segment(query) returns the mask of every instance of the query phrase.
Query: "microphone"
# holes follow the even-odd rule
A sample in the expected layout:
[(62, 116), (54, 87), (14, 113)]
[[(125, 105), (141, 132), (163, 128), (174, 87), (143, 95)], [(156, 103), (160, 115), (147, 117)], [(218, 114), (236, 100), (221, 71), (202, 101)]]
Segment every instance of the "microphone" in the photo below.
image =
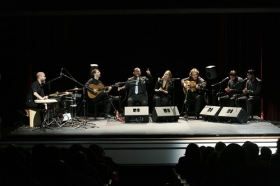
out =
[(180, 78), (170, 78), (173, 80), (180, 80)]
[(62, 76), (63, 75), (62, 70), (63, 72), (63, 68), (61, 68), (60, 76)]
[(244, 78), (246, 79), (243, 79), (242, 83), (246, 81), (247, 81), (248, 78)]
[(247, 78), (246, 78), (241, 81), (236, 83), (236, 85), (241, 84), (239, 83), (243, 83), (248, 80), (247, 79)]
[(230, 78), (228, 77), (224, 78), (221, 82), (222, 83), (228, 79)]

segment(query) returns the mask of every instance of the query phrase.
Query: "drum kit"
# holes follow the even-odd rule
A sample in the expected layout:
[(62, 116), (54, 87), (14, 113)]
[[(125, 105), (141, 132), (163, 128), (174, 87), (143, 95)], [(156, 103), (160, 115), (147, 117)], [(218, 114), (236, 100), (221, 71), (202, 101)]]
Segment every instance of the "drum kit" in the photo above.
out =
[(77, 96), (77, 92), (84, 89), (75, 87), (64, 92), (57, 92), (50, 94), (49, 93), (49, 98), (45, 100), (35, 100), (35, 103), (47, 104), (47, 111), (44, 117), (44, 121), (42, 122), (41, 129), (45, 131), (45, 128), (49, 128), (51, 124), (55, 123), (59, 126), (57, 127), (62, 127), (67, 124), (70, 123), (71, 126), (75, 126), (75, 124), (77, 121), (80, 125), (80, 121), (76, 118)]

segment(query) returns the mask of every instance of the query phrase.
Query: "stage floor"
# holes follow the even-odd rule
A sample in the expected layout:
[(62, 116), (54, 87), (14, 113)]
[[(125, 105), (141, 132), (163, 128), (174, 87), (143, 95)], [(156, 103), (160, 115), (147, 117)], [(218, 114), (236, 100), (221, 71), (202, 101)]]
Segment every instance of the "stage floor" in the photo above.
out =
[[(30, 149), (36, 144), (54, 145), (58, 147), (67, 148), (74, 144), (79, 144), (87, 147), (91, 144), (99, 144), (106, 150), (106, 154), (113, 158), (118, 164), (127, 165), (173, 165), (177, 163), (179, 157), (183, 155), (188, 144), (195, 143), (201, 146), (210, 146), (214, 147), (218, 141), (224, 141), (226, 144), (235, 143), (242, 145), (245, 141), (251, 141), (257, 144), (260, 148), (265, 146), (270, 148), (274, 154), (276, 150), (276, 142), (280, 136), (280, 130), (279, 125), (268, 121), (260, 120), (256, 120), (245, 123), (237, 123), (215, 122), (200, 120), (195, 120), (191, 118), (187, 121), (183, 118), (179, 118), (178, 122), (170, 122), (157, 123), (153, 122), (143, 123), (127, 123), (114, 120), (106, 120), (102, 118), (94, 119), (90, 117), (85, 127), (77, 128), (80, 123), (76, 122), (74, 127), (68, 126), (59, 127), (54, 123), (50, 128), (52, 129), (46, 129), (45, 132), (37, 128), (21, 127), (12, 131), (0, 140), (0, 147), (5, 147), (9, 144), (15, 144)], [(83, 121), (83, 118), (78, 119)]]
[[(115, 138), (116, 137), (167, 137), (167, 138), (174, 137), (198, 137), (237, 136), (280, 136), (280, 128), (268, 121), (260, 120), (256, 119), (252, 121), (248, 121), (247, 123), (239, 123), (217, 122), (190, 119), (186, 120), (180, 117), (177, 122), (165, 122), (157, 123), (151, 121), (147, 123), (125, 123), (124, 121), (108, 120), (101, 118), (97, 118), (97, 120), (90, 118), (87, 120), (86, 125), (79, 125), (79, 122), (74, 122), (74, 126), (67, 126), (59, 127), (55, 124), (52, 124), (50, 128), (43, 131), (37, 128), (22, 127), (8, 134), (7, 138), (20, 137), (46, 137), (50, 136), (63, 137), (69, 136), (74, 137), (89, 137), (94, 138), (111, 137)], [(78, 120), (83, 121), (83, 117)], [(80, 128), (76, 127), (80, 126)]]

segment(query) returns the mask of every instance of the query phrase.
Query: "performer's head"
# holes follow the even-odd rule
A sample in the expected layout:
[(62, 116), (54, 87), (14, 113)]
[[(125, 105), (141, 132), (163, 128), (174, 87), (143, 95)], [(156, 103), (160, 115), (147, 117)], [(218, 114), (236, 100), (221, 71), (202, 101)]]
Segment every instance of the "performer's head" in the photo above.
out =
[(140, 68), (136, 67), (133, 72), (133, 75), (137, 77), (141, 75), (141, 71)]
[(199, 71), (195, 68), (194, 68), (190, 71), (189, 76), (192, 77), (195, 81), (197, 79), (199, 75)]
[(45, 83), (46, 77), (44, 72), (38, 72), (36, 75), (37, 79), (41, 85), (42, 84)]
[(101, 73), (99, 69), (95, 68), (97, 69), (93, 69), (91, 73), (92, 75), (92, 77), (97, 78), (101, 77)]
[(255, 77), (255, 71), (252, 69), (251, 69), (247, 71), (247, 77), (249, 80), (253, 80)]
[(234, 70), (231, 70), (229, 74), (230, 80), (232, 80), (232, 81), (236, 78), (237, 74), (238, 73)]
[(170, 80), (168, 79), (172, 78), (172, 74), (170, 70), (167, 70), (162, 77), (163, 80)]

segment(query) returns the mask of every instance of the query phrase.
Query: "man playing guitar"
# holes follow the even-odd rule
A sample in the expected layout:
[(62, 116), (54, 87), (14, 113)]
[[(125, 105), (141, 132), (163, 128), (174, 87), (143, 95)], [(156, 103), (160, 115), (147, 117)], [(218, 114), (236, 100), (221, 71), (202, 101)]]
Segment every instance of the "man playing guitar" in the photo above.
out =
[(105, 119), (113, 117), (110, 115), (111, 107), (111, 103), (110, 101), (107, 93), (108, 93), (111, 91), (112, 87), (110, 86), (107, 88), (105, 88), (101, 81), (98, 79), (101, 77), (101, 73), (99, 69), (95, 69), (91, 71), (92, 78), (89, 79), (85, 85), (87, 88), (88, 92), (88, 96), (92, 101), (97, 102), (101, 101), (104, 102), (105, 110)]
[(202, 95), (201, 92), (206, 85), (206, 83), (204, 79), (199, 76), (199, 71), (195, 68), (193, 68), (190, 72), (188, 77), (181, 80), (181, 85), (182, 83), (184, 93), (187, 94), (186, 97), (187, 98), (185, 106), (186, 110), (186, 114), (185, 116), (187, 119), (188, 115), (188, 110), (190, 103), (191, 99), (195, 101), (195, 119), (199, 119), (199, 114), (201, 110)]

